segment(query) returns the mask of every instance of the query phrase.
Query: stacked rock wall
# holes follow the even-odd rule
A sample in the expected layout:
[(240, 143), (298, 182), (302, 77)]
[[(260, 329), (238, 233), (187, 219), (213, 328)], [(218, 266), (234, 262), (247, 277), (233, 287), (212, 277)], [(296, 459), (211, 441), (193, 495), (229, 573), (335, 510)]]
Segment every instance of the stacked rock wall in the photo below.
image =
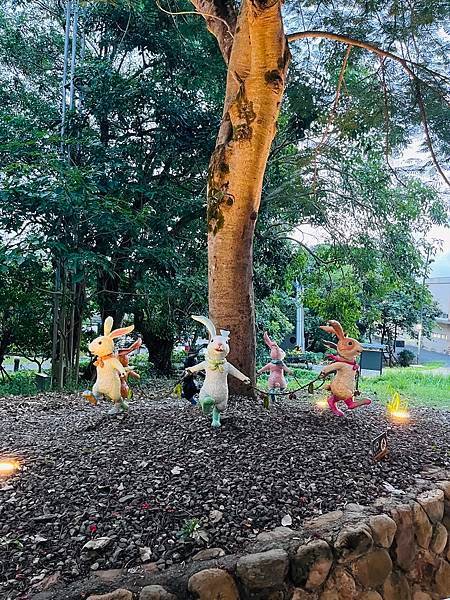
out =
[(222, 552), (217, 549), (201, 553), (194, 562), (183, 567), (178, 566), (158, 574), (119, 574), (113, 578), (95, 576), (84, 582), (64, 589), (44, 592), (34, 596), (35, 600), (48, 600), (84, 598), (91, 600), (180, 600), (184, 599), (217, 600), (439, 600), (450, 598), (450, 480), (439, 480), (437, 473), (430, 475), (437, 481), (419, 480), (414, 491), (388, 499), (380, 499), (371, 508), (350, 504), (342, 511), (336, 511), (305, 522), (301, 532), (282, 527), (258, 535), (258, 542), (251, 552), (241, 556), (221, 556)]

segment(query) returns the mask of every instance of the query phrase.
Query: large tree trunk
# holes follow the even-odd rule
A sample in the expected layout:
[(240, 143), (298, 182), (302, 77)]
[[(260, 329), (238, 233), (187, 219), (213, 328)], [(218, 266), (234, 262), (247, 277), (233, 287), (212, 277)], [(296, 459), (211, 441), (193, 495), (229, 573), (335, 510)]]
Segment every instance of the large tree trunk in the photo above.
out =
[(119, 292), (120, 286), (120, 279), (117, 273), (102, 270), (98, 273), (97, 282), (97, 290), (98, 294), (97, 299), (99, 305), (102, 322), (102, 324), (109, 315), (113, 318), (114, 326), (116, 328), (121, 326), (124, 313), (120, 301), (120, 296)]
[[(255, 328), (253, 282), (253, 245), (254, 231), (260, 203), (263, 180), (271, 144), (276, 132), (276, 125), (285, 84), (285, 80), (290, 56), (284, 32), (279, 1), (243, 0), (235, 31), (229, 62), (223, 118), (209, 170), (208, 191), (208, 240), (209, 308), (210, 316), (217, 328), (231, 330), (229, 361), (254, 380), (255, 376)], [(233, 390), (248, 394), (248, 386), (241, 387), (236, 380), (230, 380)]]
[(170, 375), (172, 372), (172, 364), (171, 360), (174, 343), (173, 337), (169, 334), (165, 336), (152, 330), (148, 321), (142, 311), (136, 310), (134, 313), (134, 322), (136, 329), (142, 336), (143, 341), (148, 350), (149, 360), (154, 366), (157, 373), (164, 375)]
[(169, 376), (173, 371), (171, 359), (174, 343), (173, 339), (163, 338), (156, 335), (153, 335), (149, 332), (143, 332), (143, 338), (144, 342), (147, 347), (149, 355), (149, 360), (154, 366), (157, 373), (163, 375)]

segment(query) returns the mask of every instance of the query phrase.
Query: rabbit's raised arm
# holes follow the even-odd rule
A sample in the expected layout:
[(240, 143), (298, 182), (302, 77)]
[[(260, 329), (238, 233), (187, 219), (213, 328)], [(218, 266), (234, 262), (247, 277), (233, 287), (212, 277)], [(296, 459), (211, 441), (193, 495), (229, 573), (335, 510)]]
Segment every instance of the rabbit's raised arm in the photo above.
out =
[(250, 383), (251, 380), (245, 375), (230, 363), (228, 363), (228, 373), (244, 383)]

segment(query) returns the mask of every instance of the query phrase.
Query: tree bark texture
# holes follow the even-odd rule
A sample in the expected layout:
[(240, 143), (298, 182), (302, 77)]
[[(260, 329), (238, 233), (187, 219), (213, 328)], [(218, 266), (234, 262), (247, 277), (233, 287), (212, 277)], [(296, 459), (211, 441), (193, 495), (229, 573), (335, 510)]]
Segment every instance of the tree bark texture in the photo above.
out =
[[(275, 134), (290, 56), (283, 27), (279, 1), (243, 0), (237, 20), (228, 66), (227, 82), (223, 116), (214, 152), (210, 160), (208, 183), (208, 248), (209, 314), (216, 327), (231, 331), (229, 361), (255, 381), (255, 329), (253, 280), (253, 243), (255, 226), (260, 204), (263, 180), (270, 148)], [(249, 393), (249, 388), (231, 379), (230, 384), (234, 392)]]

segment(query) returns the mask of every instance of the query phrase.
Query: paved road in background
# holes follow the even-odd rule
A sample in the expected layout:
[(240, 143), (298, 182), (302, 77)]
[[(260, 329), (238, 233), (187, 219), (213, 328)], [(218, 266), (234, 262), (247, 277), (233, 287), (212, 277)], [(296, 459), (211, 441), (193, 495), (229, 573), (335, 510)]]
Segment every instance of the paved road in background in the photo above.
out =
[[(450, 355), (441, 353), (434, 352), (422, 349), (420, 353), (420, 364), (426, 364), (432, 362), (442, 362), (446, 367), (450, 367)], [(404, 347), (411, 351), (417, 356), (417, 347), (408, 345)]]

